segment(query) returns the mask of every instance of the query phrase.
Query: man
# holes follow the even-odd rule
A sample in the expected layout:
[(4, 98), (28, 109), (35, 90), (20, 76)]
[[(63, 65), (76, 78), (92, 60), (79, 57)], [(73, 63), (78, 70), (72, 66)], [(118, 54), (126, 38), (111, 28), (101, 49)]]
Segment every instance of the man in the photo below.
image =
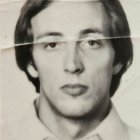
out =
[(118, 0), (89, 0), (77, 0), (73, 1), (57, 0), (48, 1), (46, 0), (28, 0), (23, 7), (15, 31), (16, 57), (19, 68), (25, 72), (28, 78), (34, 85), (39, 94), (39, 98), (35, 100), (34, 104), (35, 108), (34, 116), (25, 119), (20, 128), (21, 133), (19, 133), (20, 137), (19, 139), (35, 139), (74, 140), (84, 140), (88, 139), (95, 140), (135, 140), (139, 139), (126, 124), (123, 123), (119, 117), (111, 101), (111, 98), (115, 92), (119, 85), (121, 77), (130, 65), (133, 57), (132, 44), (130, 37), (130, 31), (126, 16), (120, 3)]

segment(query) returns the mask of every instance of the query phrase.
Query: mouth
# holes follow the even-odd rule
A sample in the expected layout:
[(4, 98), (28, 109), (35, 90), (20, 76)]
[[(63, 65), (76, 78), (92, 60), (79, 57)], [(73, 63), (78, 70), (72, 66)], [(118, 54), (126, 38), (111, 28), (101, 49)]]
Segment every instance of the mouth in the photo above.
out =
[(88, 86), (80, 84), (67, 84), (63, 86), (62, 85), (61, 89), (63, 92), (69, 95), (74, 96), (78, 96), (83, 94), (86, 93), (87, 89), (88, 91)]

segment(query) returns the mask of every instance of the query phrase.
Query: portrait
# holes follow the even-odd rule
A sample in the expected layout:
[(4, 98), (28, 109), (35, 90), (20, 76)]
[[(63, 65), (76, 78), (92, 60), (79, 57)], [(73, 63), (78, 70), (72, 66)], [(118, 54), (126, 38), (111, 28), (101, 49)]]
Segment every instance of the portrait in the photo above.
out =
[[(27, 0), (20, 2), (19, 13), (13, 23), (13, 47), (7, 48), (2, 47), (2, 79), (2, 120), (4, 120), (4, 125), (2, 125), (3, 135), (3, 140), (81, 140), (136, 140), (140, 139), (138, 116), (140, 116), (140, 111), (138, 106), (140, 101), (139, 89), (140, 81), (138, 78), (139, 74), (139, 63), (135, 61), (136, 50), (134, 46), (138, 40), (138, 36), (132, 34), (128, 18), (126, 12), (133, 3), (136, 9), (140, 8), (140, 3), (115, 0), (36, 0)], [(130, 114), (130, 119), (138, 125), (129, 122), (129, 114), (126, 109), (131, 110), (130, 106), (134, 108)], [(132, 104), (131, 96), (135, 99), (135, 108)], [(133, 63), (137, 66), (135, 71), (132, 69)], [(127, 71), (131, 75), (126, 78)], [(122, 109), (125, 115), (118, 111)], [(8, 36), (4, 36), (6, 41)], [(139, 57), (137, 57), (136, 61), (139, 61)], [(14, 58), (14, 63), (10, 60)], [(126, 88), (120, 86), (124, 84)], [(16, 3), (18, 8), (19, 3)], [(126, 6), (128, 9), (123, 8)], [(137, 118), (135, 121), (134, 116)]]

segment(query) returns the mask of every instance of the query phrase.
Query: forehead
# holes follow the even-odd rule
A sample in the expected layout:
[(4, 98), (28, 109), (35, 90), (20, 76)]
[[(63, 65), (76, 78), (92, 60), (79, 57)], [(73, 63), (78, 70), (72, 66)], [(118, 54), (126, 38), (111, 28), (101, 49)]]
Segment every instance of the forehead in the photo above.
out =
[(101, 2), (100, 1), (92, 0), (80, 0), (72, 1), (74, 0), (69, 1), (61, 0), (54, 0), (48, 7), (44, 9), (34, 17), (33, 17), (32, 21), (32, 25), (34, 33), (40, 33), (45, 31), (45, 30), (49, 32), (61, 32), (67, 35), (74, 34), (78, 33), (85, 28), (86, 29), (90, 28), (94, 30), (97, 30), (101, 32), (105, 33), (105, 28), (108, 22), (108, 18), (105, 11), (103, 6)]

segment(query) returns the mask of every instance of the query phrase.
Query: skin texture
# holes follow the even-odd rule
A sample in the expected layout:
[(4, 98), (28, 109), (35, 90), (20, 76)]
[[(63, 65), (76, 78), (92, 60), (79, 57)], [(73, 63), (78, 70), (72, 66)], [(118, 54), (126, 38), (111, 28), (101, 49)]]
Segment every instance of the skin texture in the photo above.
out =
[[(33, 67), (35, 71), (39, 77), (41, 85), (40, 89), (39, 110), (40, 117), (43, 123), (47, 125), (52, 131), (61, 137), (61, 131), (62, 129), (63, 133), (63, 138), (70, 139), (64, 136), (64, 132), (71, 137), (75, 137), (80, 134), (81, 129), (81, 125), (83, 125), (86, 131), (92, 129), (98, 125), (105, 116), (108, 110), (110, 100), (109, 93), (110, 85), (112, 76), (114, 72), (118, 71), (118, 65), (113, 66), (114, 58), (115, 55), (114, 50), (109, 40), (100, 40), (100, 38), (104, 38), (108, 33), (104, 30), (107, 26), (108, 19), (104, 10), (100, 2), (81, 2), (80, 4), (77, 2), (53, 2), (51, 5), (42, 11), (32, 19), (32, 24), (34, 36), (34, 42), (42, 42), (36, 44), (33, 48), (33, 56), (35, 67)], [(93, 114), (93, 118), (86, 124), (86, 128), (83, 124), (82, 117), (86, 123), (86, 118), (89, 114)], [(72, 120), (79, 118), (78, 123), (72, 123)], [(80, 119), (81, 119), (82, 124), (80, 123)], [(57, 131), (60, 127), (61, 130)]]

